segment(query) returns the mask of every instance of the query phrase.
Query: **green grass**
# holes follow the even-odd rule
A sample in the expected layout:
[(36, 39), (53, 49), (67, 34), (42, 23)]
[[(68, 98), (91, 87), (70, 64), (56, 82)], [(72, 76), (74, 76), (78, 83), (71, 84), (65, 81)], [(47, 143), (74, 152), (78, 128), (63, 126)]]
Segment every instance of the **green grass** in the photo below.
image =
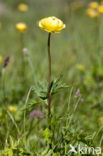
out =
[[(34, 88), (26, 104), (25, 102), (30, 88), (36, 86), (35, 80), (43, 83), (47, 83), (48, 66), (47, 59), (47, 42), (48, 34), (39, 29), (38, 22), (41, 18), (54, 15), (63, 20), (67, 28), (58, 34), (52, 34), (51, 44), (52, 66), (52, 79), (57, 78), (61, 75), (63, 75), (63, 82), (69, 86), (67, 89), (62, 90), (52, 98), (52, 111), (53, 117), (52, 121), (54, 134), (53, 147), (55, 147), (57, 143), (59, 147), (57, 148), (55, 153), (59, 151), (62, 143), (74, 144), (79, 141), (90, 145), (88, 140), (84, 141), (86, 137), (93, 136), (103, 125), (103, 61), (103, 15), (98, 19), (90, 19), (85, 13), (85, 7), (74, 11), (65, 10), (65, 5), (63, 1), (57, 0), (49, 1), (45, 0), (39, 1), (41, 0), (35, 1), (26, 1), (30, 9), (24, 13), (19, 12), (16, 8), (20, 1), (8, 1), (3, 2), (7, 7), (6, 13), (0, 16), (0, 22), (2, 23), (2, 27), (0, 30), (0, 55), (4, 58), (10, 55), (10, 61), (5, 72), (5, 86), (6, 102), (3, 98), (2, 78), (0, 75), (0, 114), (1, 112), (0, 121), (0, 148), (5, 154), (8, 147), (9, 148), (16, 149), (20, 154), (21, 150), (36, 154), (33, 155), (44, 155), (40, 153), (46, 150), (46, 145), (45, 138), (47, 137), (47, 143), (49, 137), (45, 135), (51, 133), (46, 131), (47, 123), (46, 115), (47, 111), (46, 101), (41, 101), (40, 105), (35, 104), (35, 97), (38, 102), (38, 97), (34, 94)], [(24, 69), (24, 64), (21, 63), (21, 48), (20, 35), (14, 26), (19, 22), (25, 22), (28, 28), (26, 33), (24, 35), (24, 47), (28, 49), (29, 55), (29, 63), (27, 55), (25, 57), (25, 73), (24, 78), (21, 73)], [(25, 134), (24, 131), (24, 107), (28, 108), (29, 103), (33, 104), (33, 109), (39, 109), (43, 111), (45, 117), (41, 120), (33, 119), (28, 118), (31, 110), (26, 110)], [(103, 147), (102, 134), (102, 128), (97, 137), (91, 141), (94, 146), (99, 146), (100, 140)], [(11, 112), (7, 109), (9, 105), (16, 106), (18, 110), (15, 112)], [(63, 128), (67, 130), (67, 137), (65, 132), (64, 136), (68, 138), (67, 140), (61, 137), (61, 133), (64, 131)], [(78, 89), (80, 90), (82, 96), (75, 98), (75, 95)], [(82, 65), (85, 69), (80, 72), (77, 68), (77, 65)], [(68, 117), (72, 117), (73, 114), (73, 118), (69, 126), (68, 122)], [(74, 113), (75, 106), (78, 104), (76, 111)], [(2, 64), (0, 64), (0, 69), (2, 72)], [(80, 139), (77, 138), (80, 133)], [(102, 116), (102, 121), (99, 120)]]

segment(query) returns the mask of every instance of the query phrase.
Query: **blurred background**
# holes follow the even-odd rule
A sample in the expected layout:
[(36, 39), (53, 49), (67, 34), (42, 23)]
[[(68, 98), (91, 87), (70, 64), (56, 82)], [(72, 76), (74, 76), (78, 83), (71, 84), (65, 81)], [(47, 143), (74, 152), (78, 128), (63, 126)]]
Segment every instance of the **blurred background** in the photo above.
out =
[[(74, 117), (75, 119), (75, 123), (79, 123), (78, 127), (83, 130), (87, 132), (92, 134), (100, 128), (103, 124), (103, 17), (102, 10), (100, 15), (98, 12), (96, 7), (92, 8), (93, 13), (88, 13), (87, 9), (91, 6), (89, 6), (91, 0), (22, 0), (0, 0), (0, 58), (1, 56), (0, 67), (1, 73), (0, 77), (1, 81), (0, 85), (1, 89), (0, 94), (0, 115), (0, 123), (1, 121), (0, 137), (3, 142), (5, 139), (5, 135), (9, 130), (9, 134), (16, 138), (15, 127), (12, 123), (8, 124), (10, 120), (6, 113), (7, 109), (9, 110), (20, 127), (22, 127), (22, 120), (23, 114), (21, 110), (24, 105), (26, 96), (30, 87), (35, 84), (35, 80), (46, 81), (48, 72), (47, 55), (47, 43), (48, 33), (44, 32), (38, 27), (38, 23), (40, 19), (51, 16), (55, 16), (61, 19), (66, 24), (66, 28), (61, 33), (57, 34), (52, 34), (51, 43), (52, 67), (52, 77), (55, 78), (63, 74), (63, 80), (70, 88), (59, 93), (54, 97), (53, 102), (55, 106), (55, 110), (59, 116), (65, 112), (68, 104), (68, 100), (70, 100), (70, 105), (69, 112), (74, 109), (75, 104), (79, 96), (80, 98), (77, 110)], [(21, 40), (21, 35), (16, 28), (16, 24), (20, 22), (24, 22), (27, 26), (27, 30)], [(4, 63), (8, 56), (10, 60), (5, 70), (5, 79), (2, 76), (2, 70)], [(23, 51), (25, 63), (21, 63), (21, 57)], [(6, 103), (3, 99), (4, 94), (2, 91), (3, 87), (5, 91)], [(20, 8), (20, 3), (25, 3), (26, 7)], [(31, 122), (29, 119), (25, 126), (29, 127)], [(103, 5), (103, 1), (97, 0), (98, 4)], [(102, 135), (102, 131), (97, 139), (98, 141)], [(5, 80), (5, 86), (4, 88), (3, 84)], [(16, 109), (10, 109), (9, 105), (11, 107)], [(43, 108), (44, 114), (46, 112)], [(32, 135), (35, 134), (31, 131)], [(43, 122), (40, 124), (43, 125)], [(33, 121), (34, 123), (37, 121)], [(2, 149), (2, 142), (1, 147)]]

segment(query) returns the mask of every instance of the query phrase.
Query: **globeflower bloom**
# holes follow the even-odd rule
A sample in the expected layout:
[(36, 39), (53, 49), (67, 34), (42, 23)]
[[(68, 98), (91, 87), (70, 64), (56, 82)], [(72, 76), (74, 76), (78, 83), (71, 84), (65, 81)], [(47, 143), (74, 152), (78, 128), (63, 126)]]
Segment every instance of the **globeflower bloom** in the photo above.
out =
[(25, 4), (24, 3), (20, 3), (17, 8), (18, 8), (19, 11), (24, 12), (28, 10), (28, 6)]
[(18, 109), (16, 107), (12, 106), (8, 106), (8, 109), (12, 112), (14, 112)]
[(98, 11), (99, 10), (92, 9), (90, 8), (86, 10), (87, 15), (92, 18), (100, 17), (98, 16), (100, 15)]
[(59, 32), (66, 27), (64, 23), (59, 19), (53, 16), (51, 17), (44, 18), (39, 21), (39, 27), (44, 30), (50, 33), (58, 33)]
[(80, 64), (76, 66), (76, 69), (82, 72), (85, 71), (85, 67), (82, 65)]
[(98, 8), (98, 12), (102, 14), (103, 14), (103, 5), (100, 5)]
[(25, 23), (19, 23), (17, 24), (16, 25), (16, 29), (21, 33), (22, 33), (26, 32), (27, 28), (27, 27)]
[(93, 9), (97, 9), (99, 6), (98, 2), (92, 2), (90, 3), (89, 4), (89, 8)]

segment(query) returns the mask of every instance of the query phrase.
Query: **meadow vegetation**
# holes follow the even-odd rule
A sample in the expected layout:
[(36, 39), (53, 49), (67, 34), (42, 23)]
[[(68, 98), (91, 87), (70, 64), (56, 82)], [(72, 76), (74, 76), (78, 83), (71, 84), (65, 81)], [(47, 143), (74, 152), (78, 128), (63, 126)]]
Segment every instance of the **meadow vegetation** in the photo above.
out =
[[(91, 5), (91, 1), (79, 0), (72, 1), (68, 0), (26, 0), (21, 2), (26, 5), (20, 6), (21, 1), (17, 0), (13, 1), (9, 0), (2, 0), (0, 3), (0, 156), (24, 156), (28, 155), (35, 156), (82, 156), (82, 154), (69, 153), (71, 143), (77, 150), (78, 143), (83, 147), (100, 147), (103, 151), (103, 1), (95, 1), (95, 3)], [(51, 110), (49, 118), (48, 116), (48, 96), (47, 92), (48, 80), (48, 58), (47, 47), (48, 33), (39, 28), (39, 21), (45, 17), (49, 17), (50, 16), (55, 16), (62, 20), (67, 27), (59, 33), (51, 33), (51, 60), (52, 72), (50, 85), (51, 105)], [(22, 34), (17, 27), (17, 23), (25, 23), (25, 27), (23, 27), (24, 32)], [(92, 153), (88, 155), (92, 156)]]

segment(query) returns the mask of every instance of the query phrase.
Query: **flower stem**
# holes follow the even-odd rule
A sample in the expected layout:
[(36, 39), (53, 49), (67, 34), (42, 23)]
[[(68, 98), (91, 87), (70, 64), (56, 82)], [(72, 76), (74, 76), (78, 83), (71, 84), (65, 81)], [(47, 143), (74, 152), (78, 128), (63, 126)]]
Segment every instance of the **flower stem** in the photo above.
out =
[[(51, 58), (50, 49), (50, 45), (51, 33), (49, 33), (48, 38), (48, 84), (47, 93), (47, 97), (48, 111), (48, 127), (51, 132), (51, 95), (50, 90), (51, 76)], [(50, 141), (49, 146), (50, 150), (52, 148), (52, 144)]]
[[(49, 33), (48, 38), (48, 86), (47, 95), (48, 99), (47, 100), (48, 104), (47, 102), (48, 106), (48, 121), (50, 119), (51, 111), (51, 98), (50, 89), (51, 75), (51, 60), (50, 49), (50, 45), (51, 33)], [(51, 129), (51, 127), (49, 124), (49, 129)]]

